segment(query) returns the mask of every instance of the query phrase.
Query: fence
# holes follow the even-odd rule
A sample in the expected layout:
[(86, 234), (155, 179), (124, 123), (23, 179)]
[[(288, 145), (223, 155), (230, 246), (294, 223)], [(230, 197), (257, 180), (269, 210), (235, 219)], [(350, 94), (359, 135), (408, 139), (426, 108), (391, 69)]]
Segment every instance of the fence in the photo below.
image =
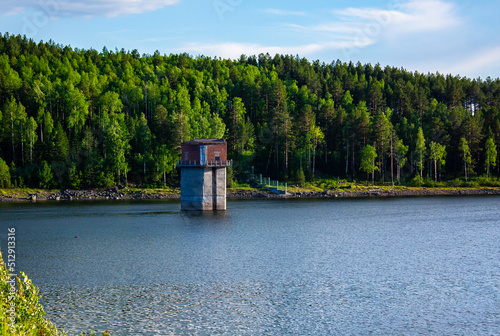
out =
[(270, 177), (263, 177), (262, 174), (257, 175), (255, 174), (251, 174), (251, 179), (257, 182), (263, 186), (263, 187), (273, 189), (277, 191), (284, 191), (285, 195), (287, 192), (287, 183), (285, 182), (280, 182), (277, 180), (271, 180)]

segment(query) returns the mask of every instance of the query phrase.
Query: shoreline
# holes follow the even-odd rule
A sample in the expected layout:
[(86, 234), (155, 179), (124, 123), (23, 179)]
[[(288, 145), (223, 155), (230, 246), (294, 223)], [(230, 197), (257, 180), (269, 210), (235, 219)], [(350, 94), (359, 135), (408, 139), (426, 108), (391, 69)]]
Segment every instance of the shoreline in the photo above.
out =
[[(285, 195), (273, 193), (272, 191), (246, 188), (228, 188), (227, 199), (250, 199), (283, 198), (297, 199), (302, 198), (369, 198), (392, 197), (437, 196), (455, 196), (500, 195), (500, 188), (489, 187), (477, 188), (432, 188), (400, 187), (396, 188), (390, 187), (375, 187), (361, 190), (350, 190), (340, 189), (334, 190), (289, 192)], [(152, 190), (147, 190), (110, 187), (112, 188), (79, 190), (67, 189), (57, 190), (25, 189), (0, 189), (0, 203), (9, 202), (14, 202), (87, 201), (128, 200), (180, 199), (180, 194), (178, 190), (170, 191), (156, 189)]]

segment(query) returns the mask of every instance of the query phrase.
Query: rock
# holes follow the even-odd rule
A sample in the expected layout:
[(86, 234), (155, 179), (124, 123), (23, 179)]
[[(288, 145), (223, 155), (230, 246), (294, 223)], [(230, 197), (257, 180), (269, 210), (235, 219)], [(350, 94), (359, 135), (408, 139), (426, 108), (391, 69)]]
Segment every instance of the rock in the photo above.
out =
[(30, 194), (30, 201), (35, 202), (37, 201), (37, 195), (36, 194), (32, 194), (31, 196)]

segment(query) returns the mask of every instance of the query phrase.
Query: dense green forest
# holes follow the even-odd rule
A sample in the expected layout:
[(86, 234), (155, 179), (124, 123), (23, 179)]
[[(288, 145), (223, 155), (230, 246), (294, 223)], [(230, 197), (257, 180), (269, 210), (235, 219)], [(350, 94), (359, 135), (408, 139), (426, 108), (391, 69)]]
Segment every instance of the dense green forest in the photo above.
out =
[(176, 183), (178, 174), (175, 168), (182, 142), (194, 138), (224, 138), (228, 140), (229, 157), (233, 159), (235, 177), (254, 166), (255, 172), (289, 181), (317, 176), (333, 176), (348, 180), (372, 178), (376, 181), (407, 181), (420, 176), (440, 180), (460, 178), (467, 179), (480, 175), (499, 176), (497, 147), (500, 143), (500, 79), (471, 79), (451, 75), (418, 73), (395, 67), (335, 61), (329, 64), (288, 55), (241, 56), (238, 61), (183, 54), (159, 55), (140, 55), (138, 51), (83, 50), (48, 42), (38, 42), (5, 33), (0, 40), (0, 186), (69, 187), (109, 186), (117, 184), (158, 185)]

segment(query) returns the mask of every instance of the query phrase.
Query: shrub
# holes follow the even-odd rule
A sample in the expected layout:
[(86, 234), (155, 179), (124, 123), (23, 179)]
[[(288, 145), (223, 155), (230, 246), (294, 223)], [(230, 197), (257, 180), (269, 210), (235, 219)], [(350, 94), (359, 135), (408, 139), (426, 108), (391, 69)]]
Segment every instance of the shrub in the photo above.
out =
[(411, 181), (410, 183), (411, 185), (416, 187), (420, 187), (424, 184), (424, 180), (423, 179), (420, 175), (416, 175)]
[[(7, 336), (50, 336), (68, 336), (65, 332), (56, 328), (52, 322), (44, 318), (45, 312), (42, 306), (39, 302), (40, 296), (38, 287), (34, 286), (31, 281), (24, 272), (20, 272), (21, 278), (17, 277), (15, 279), (10, 276), (10, 271), (4, 262), (0, 250), (0, 334)], [(15, 321), (13, 324), (11, 318), (11, 302), (15, 308)], [(102, 336), (109, 336), (108, 332), (104, 331)], [(93, 331), (88, 335), (96, 335)], [(15, 281), (15, 287), (11, 284)], [(14, 292), (11, 288), (15, 288)]]
[(50, 188), (53, 179), (53, 175), (51, 167), (46, 161), (43, 161), (40, 168), (39, 173), (39, 184), (40, 188)]
[(297, 172), (296, 176), (296, 180), (297, 184), (301, 187), (304, 187), (305, 185), (306, 180), (304, 172), (302, 168), (301, 166)]
[(11, 181), (11, 177), (10, 170), (8, 166), (5, 161), (1, 158), (0, 159), (0, 186), (1, 188), (10, 187)]
[(492, 177), (489, 178), (485, 176), (481, 176), (474, 179), (474, 182), (481, 186), (494, 187), (500, 187), (500, 182), (496, 179)]
[(433, 179), (429, 177), (425, 177), (423, 180), (423, 186), (426, 187), (432, 188), (436, 187), (436, 183)]
[[(59, 335), (59, 333), (53, 324), (44, 318), (45, 313), (39, 301), (39, 292), (38, 288), (34, 286), (29, 278), (22, 272), (20, 273), (22, 279), (18, 278), (15, 279), (9, 275), (9, 271), (4, 263), (0, 252), (0, 286), (1, 290), (0, 315), (0, 329), (3, 335)], [(12, 323), (11, 316), (11, 304), (15, 309), (15, 323)], [(13, 286), (11, 281), (16, 281), (15, 291), (12, 291)]]
[(449, 182), (449, 186), (457, 188), (458, 187), (460, 187), (461, 183), (460, 179), (456, 178), (455, 179)]
[(476, 181), (470, 181), (465, 183), (464, 182), (463, 187), (475, 188), (479, 188), (480, 186), (478, 182)]
[(232, 166), (230, 166), (226, 168), (226, 184), (227, 188), (230, 188), (234, 187), (235, 182), (234, 179), (234, 170)]

